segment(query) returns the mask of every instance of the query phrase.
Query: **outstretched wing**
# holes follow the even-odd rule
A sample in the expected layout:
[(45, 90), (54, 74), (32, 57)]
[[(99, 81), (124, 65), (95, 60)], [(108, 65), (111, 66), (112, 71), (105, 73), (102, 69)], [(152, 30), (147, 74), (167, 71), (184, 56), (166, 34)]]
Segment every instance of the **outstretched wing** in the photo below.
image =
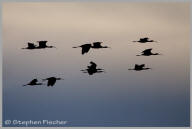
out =
[(151, 53), (152, 48), (148, 49), (147, 49), (142, 52), (144, 53)]
[(102, 42), (93, 42), (93, 45), (100, 46)]
[(139, 65), (137, 64), (135, 64), (135, 69), (139, 68)]
[(146, 37), (142, 39), (147, 40), (150, 38)]
[(41, 48), (48, 46), (46, 45), (47, 41), (38, 41), (39, 45), (39, 47), (43, 47)]
[(37, 83), (37, 79), (33, 79), (30, 83), (27, 84), (29, 85), (35, 85)]
[(92, 44), (86, 44), (81, 46), (82, 48), (82, 54), (88, 53), (89, 49), (90, 51), (91, 45)]
[(37, 47), (33, 44), (35, 43), (32, 43), (28, 42), (28, 48), (32, 48), (30, 49)]
[(145, 64), (141, 64), (140, 66), (141, 68), (145, 67)]
[(48, 81), (47, 86), (52, 86), (56, 83), (56, 79), (54, 78), (49, 78)]

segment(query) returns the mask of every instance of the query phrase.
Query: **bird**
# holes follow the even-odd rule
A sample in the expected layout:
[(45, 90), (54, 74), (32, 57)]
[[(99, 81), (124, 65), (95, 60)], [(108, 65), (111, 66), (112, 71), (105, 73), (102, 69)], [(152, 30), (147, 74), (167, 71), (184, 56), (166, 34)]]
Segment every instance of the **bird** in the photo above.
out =
[(93, 42), (93, 44), (91, 48), (97, 49), (100, 48), (110, 48), (107, 46), (103, 46), (100, 44), (104, 42)]
[(48, 87), (51, 86), (55, 85), (57, 79), (58, 80), (65, 80), (61, 78), (51, 77), (50, 77), (42, 80), (44, 81), (48, 80), (47, 85)]
[(28, 46), (25, 48), (21, 48), (24, 49), (36, 49), (38, 47), (33, 43), (28, 42)]
[(45, 44), (49, 41), (37, 41), (39, 44), (38, 48), (37, 46), (38, 49), (49, 48), (55, 48), (55, 46), (47, 46), (47, 44)]
[(129, 70), (133, 70), (138, 71), (152, 69), (150, 68), (144, 68), (145, 66), (145, 64), (140, 64), (142, 65), (135, 64), (135, 67), (132, 69), (127, 69)]
[(30, 85), (31, 86), (38, 85), (42, 85), (42, 83), (36, 83), (39, 81), (37, 79), (33, 79), (32, 81), (27, 84), (23, 85), (24, 86)]
[(77, 48), (81, 47), (82, 49), (82, 55), (86, 54), (87, 53), (88, 53), (91, 48), (93, 49), (106, 48), (110, 48), (107, 46), (103, 46), (100, 44), (104, 42), (93, 42), (92, 44), (90, 43), (81, 45), (81, 46), (74, 47), (72, 48)]
[(80, 70), (84, 72), (82, 73), (88, 73), (90, 75), (94, 75), (92, 74), (104, 72), (104, 69), (97, 68), (99, 69), (95, 68), (97, 67), (97, 64), (91, 61), (90, 63), (91, 65), (86, 67), (88, 68), (84, 70)]
[(146, 56), (157, 55), (161, 55), (158, 53), (153, 53), (151, 52), (152, 48), (148, 49), (145, 49), (144, 52), (143, 50), (141, 55), (136, 55), (139, 56)]
[(158, 41), (151, 40), (150, 41), (148, 37), (143, 37), (145, 38), (141, 38), (137, 41), (132, 41), (135, 42), (145, 43), (150, 42), (156, 42)]

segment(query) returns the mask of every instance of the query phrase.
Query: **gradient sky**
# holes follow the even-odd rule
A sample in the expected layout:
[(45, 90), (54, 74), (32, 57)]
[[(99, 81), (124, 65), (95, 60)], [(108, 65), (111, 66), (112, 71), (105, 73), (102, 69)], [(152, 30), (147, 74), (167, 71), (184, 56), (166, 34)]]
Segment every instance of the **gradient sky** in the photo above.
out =
[[(51, 120), (66, 120), (70, 122), (65, 126), (189, 126), (189, 107), (190, 103), (189, 98), (189, 48), (190, 30), (189, 3), (185, 2), (147, 2), (143, 3), (125, 2), (74, 2), (52, 3), (31, 3), (4, 3), (2, 12), (3, 20), (3, 119), (36, 120), (46, 119)], [(56, 83), (55, 87), (48, 87), (44, 86), (34, 87), (22, 87), (22, 85), (30, 81), (34, 78), (44, 78), (54, 76), (61, 77), (65, 79)], [(103, 41), (105, 45), (112, 47), (108, 49), (91, 50), (88, 54), (81, 56), (81, 49), (75, 49), (71, 47), (95, 41)], [(41, 40), (48, 40), (48, 44), (58, 47), (56, 49), (34, 50), (34, 51), (20, 49), (26, 46), (26, 42), (34, 42)], [(90, 61), (97, 63), (98, 67), (105, 69), (106, 73), (102, 73), (91, 76), (80, 71), (86, 68)], [(135, 56), (146, 48), (153, 48), (153, 51), (163, 54), (158, 56), (142, 57)], [(148, 67), (152, 68), (151, 70), (138, 72), (127, 70), (133, 67), (136, 63), (140, 64), (144, 63)], [(142, 37), (148, 37), (160, 43), (137, 44), (130, 41), (137, 40)]]

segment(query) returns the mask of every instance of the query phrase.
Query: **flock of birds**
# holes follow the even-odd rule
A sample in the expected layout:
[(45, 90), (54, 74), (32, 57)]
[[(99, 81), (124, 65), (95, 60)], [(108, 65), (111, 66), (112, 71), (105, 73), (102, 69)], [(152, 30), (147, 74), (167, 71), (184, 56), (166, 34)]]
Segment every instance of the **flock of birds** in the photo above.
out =
[[(100, 45), (104, 42), (94, 42), (91, 44), (85, 44), (72, 48), (81, 48), (81, 52), (83, 56), (85, 54), (87, 53), (92, 49), (110, 48), (110, 47)], [(54, 46), (49, 46), (47, 45), (47, 41), (36, 41), (38, 42), (38, 46), (33, 43), (28, 42), (28, 46), (25, 48), (21, 48), (24, 49), (34, 50), (37, 49), (53, 48), (57, 48)], [(104, 69), (98, 68), (97, 69), (97, 64), (92, 61), (90, 62), (90, 66), (87, 66), (87, 69), (81, 70), (84, 73), (88, 73), (90, 75), (94, 75), (92, 74), (98, 73), (105, 72)], [(63, 80), (65, 79), (54, 77), (48, 77), (50, 78), (42, 79), (42, 81), (47, 81), (47, 86), (54, 86), (57, 80)], [(140, 53), (142, 54), (140, 55), (135, 55), (138, 56), (146, 56), (157, 55), (161, 55), (158, 53), (152, 53), (152, 48), (148, 48), (150, 49), (146, 49)], [(151, 69), (152, 68), (147, 68), (146, 69), (145, 64), (135, 64), (135, 67), (131, 69), (127, 69), (129, 70), (133, 70), (138, 71)], [(23, 85), (24, 86), (30, 86), (41, 85), (45, 85), (41, 82), (37, 82), (39, 81), (36, 79), (34, 79), (27, 84)], [(144, 43), (152, 42), (156, 42), (158, 41), (151, 40), (147, 37), (143, 38), (141, 38), (137, 41), (133, 41), (133, 42)]]

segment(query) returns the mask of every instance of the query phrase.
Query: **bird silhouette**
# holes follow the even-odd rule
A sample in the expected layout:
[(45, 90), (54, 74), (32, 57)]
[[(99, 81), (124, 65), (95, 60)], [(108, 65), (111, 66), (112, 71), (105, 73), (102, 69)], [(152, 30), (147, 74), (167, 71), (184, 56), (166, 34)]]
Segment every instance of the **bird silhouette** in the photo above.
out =
[(100, 44), (104, 42), (93, 42), (93, 44), (91, 48), (97, 49), (100, 48), (110, 48), (107, 46), (103, 46)]
[(107, 46), (103, 46), (100, 44), (104, 42), (94, 42), (91, 44), (92, 43), (88, 44), (84, 44), (80, 46), (74, 47), (72, 48), (77, 48), (81, 47), (82, 49), (82, 55), (86, 53), (88, 53), (91, 48), (94, 49), (106, 48), (110, 48)]
[(49, 41), (36, 41), (39, 43), (39, 47), (38, 45), (37, 49), (50, 48), (55, 48), (55, 46), (47, 46), (47, 44), (45, 44)]
[(23, 85), (24, 86), (31, 85), (29, 86), (42, 85), (42, 83), (36, 83), (39, 81), (37, 79), (33, 79), (32, 81), (27, 84)]
[(146, 38), (141, 38), (137, 41), (132, 41), (135, 42), (145, 43), (150, 42), (156, 42), (158, 41), (151, 40), (150, 41), (148, 37), (144, 37)]
[(153, 53), (151, 52), (152, 48), (148, 49), (147, 49), (141, 52), (143, 53), (140, 55), (136, 55), (139, 56), (146, 56), (157, 55), (161, 55), (158, 53)]
[(33, 50), (34, 49), (39, 49), (52, 48), (57, 48), (54, 46), (48, 46), (45, 44), (49, 41), (37, 41), (39, 44), (39, 46), (38, 46), (33, 43), (28, 42), (28, 46), (25, 48), (21, 48), (24, 49), (29, 49)]
[(104, 69), (103, 69), (98, 68), (97, 70), (97, 64), (91, 61), (90, 63), (91, 65), (86, 67), (88, 68), (84, 70), (80, 70), (84, 73), (88, 73), (90, 75), (94, 75), (92, 74), (104, 72)]
[(65, 80), (61, 78), (51, 77), (50, 77), (42, 80), (44, 81), (48, 80), (47, 84), (48, 88), (50, 86), (54, 86), (56, 82), (56, 80)]
[(129, 70), (133, 70), (138, 71), (152, 69), (150, 68), (144, 68), (145, 66), (145, 64), (140, 64), (142, 65), (135, 64), (135, 67), (132, 69), (127, 69)]

